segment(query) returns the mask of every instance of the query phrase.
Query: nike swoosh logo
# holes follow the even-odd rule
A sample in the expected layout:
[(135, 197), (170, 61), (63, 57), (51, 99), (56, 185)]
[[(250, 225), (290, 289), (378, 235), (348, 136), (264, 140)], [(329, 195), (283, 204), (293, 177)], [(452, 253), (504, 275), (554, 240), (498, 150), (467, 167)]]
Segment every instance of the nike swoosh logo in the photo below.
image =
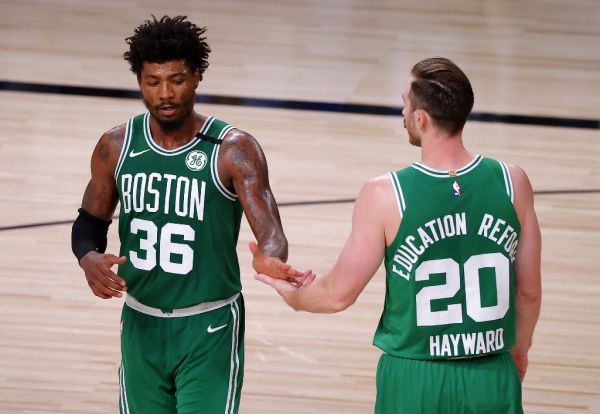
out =
[(138, 156), (148, 151), (150, 151), (150, 149), (148, 149), (138, 152), (136, 152), (133, 150), (130, 151), (129, 156), (131, 158), (137, 157)]
[(213, 333), (222, 329), (226, 327), (228, 325), (226, 324), (213, 328), (210, 324), (208, 328), (207, 327), (207, 332), (209, 333)]

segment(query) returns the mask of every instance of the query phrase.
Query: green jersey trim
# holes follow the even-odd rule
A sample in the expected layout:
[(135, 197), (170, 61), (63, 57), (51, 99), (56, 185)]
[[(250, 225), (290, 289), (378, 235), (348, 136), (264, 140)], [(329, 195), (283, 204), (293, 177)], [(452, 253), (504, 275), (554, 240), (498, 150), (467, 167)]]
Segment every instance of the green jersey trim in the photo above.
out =
[(430, 176), (435, 177), (442, 178), (446, 178), (450, 176), (459, 176), (468, 173), (479, 165), (483, 158), (481, 155), (476, 155), (468, 164), (461, 168), (454, 171), (449, 171), (437, 170), (426, 166), (420, 163), (415, 163), (410, 166), (415, 169)]
[(393, 172), (389, 172), (388, 174), (390, 178), (394, 191), (401, 219), (403, 217), (406, 206), (401, 186), (397, 175)]
[(514, 205), (514, 190), (511, 177), (510, 172), (507, 166), (504, 162), (498, 161), (501, 167), (503, 175), (506, 190), (512, 204), (513, 203)]
[[(232, 201), (234, 201), (237, 199), (237, 195), (226, 188), (222, 183), (219, 176), (217, 166), (218, 153), (220, 148), (220, 143), (214, 146), (211, 156), (211, 165), (213, 181), (218, 190), (220, 191), (223, 196)], [(223, 128), (217, 139), (221, 142), (224, 138), (234, 127), (228, 124), (225, 128)]]
[[(144, 116), (144, 136), (149, 147), (151, 149), (155, 152), (161, 155), (170, 156), (175, 156), (183, 153), (187, 151), (197, 144), (201, 140), (197, 135), (193, 138), (186, 144), (180, 147), (176, 148), (172, 150), (167, 150), (159, 146), (154, 142), (151, 131), (149, 122), (150, 118), (150, 114), (147, 112)], [(205, 121), (202, 127), (199, 132), (204, 134), (208, 128), (215, 118), (209, 116)]]
[[(145, 113), (143, 121), (143, 134), (146, 142), (149, 148), (160, 155), (167, 156), (175, 156), (187, 151), (196, 145), (201, 139), (200, 135), (206, 135), (212, 126), (216, 119), (212, 116), (208, 116), (198, 134), (188, 143), (181, 147), (171, 150), (167, 150), (157, 145), (152, 138), (149, 121), (150, 119), (150, 113)], [(225, 187), (221, 181), (219, 176), (217, 167), (218, 153), (220, 148), (220, 144), (226, 135), (236, 127), (227, 124), (220, 132), (216, 139), (220, 142), (214, 145), (211, 155), (211, 174), (213, 182), (220, 193), (226, 198), (231, 201), (236, 201), (238, 196)], [(124, 141), (114, 174), (115, 179), (117, 179), (127, 156), (131, 144), (133, 132), (133, 122), (135, 117), (133, 117), (127, 122)]]
[(114, 176), (116, 181), (118, 176), (128, 152), (130, 146), (132, 133), (133, 129), (133, 117), (126, 123), (126, 128), (123, 145), (121, 150), (115, 171)]

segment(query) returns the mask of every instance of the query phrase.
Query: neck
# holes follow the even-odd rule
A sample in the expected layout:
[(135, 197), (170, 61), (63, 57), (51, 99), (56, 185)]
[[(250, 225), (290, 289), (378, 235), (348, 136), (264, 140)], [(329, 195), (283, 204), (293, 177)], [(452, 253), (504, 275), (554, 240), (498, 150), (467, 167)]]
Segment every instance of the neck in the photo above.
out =
[(462, 136), (462, 132), (452, 135), (450, 135), (436, 131), (436, 132), (423, 137), (421, 144), (422, 146), (421, 163), (431, 168), (443, 171), (457, 169), (464, 166), (470, 162), (475, 157), (463, 146)]
[(165, 149), (174, 149), (184, 145), (192, 139), (200, 129), (202, 122), (202, 117), (198, 114), (193, 112), (179, 123), (173, 124), (163, 124), (153, 117), (150, 117), (150, 127), (153, 139), (155, 143)]

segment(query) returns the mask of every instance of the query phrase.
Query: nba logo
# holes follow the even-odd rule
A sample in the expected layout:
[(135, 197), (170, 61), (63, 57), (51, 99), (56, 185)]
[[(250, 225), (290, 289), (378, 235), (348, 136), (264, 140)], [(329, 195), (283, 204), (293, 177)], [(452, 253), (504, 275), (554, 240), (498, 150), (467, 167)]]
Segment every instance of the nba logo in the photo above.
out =
[(454, 181), (452, 185), (453, 192), (454, 196), (460, 196), (461, 194), (461, 189), (458, 182), (456, 181)]

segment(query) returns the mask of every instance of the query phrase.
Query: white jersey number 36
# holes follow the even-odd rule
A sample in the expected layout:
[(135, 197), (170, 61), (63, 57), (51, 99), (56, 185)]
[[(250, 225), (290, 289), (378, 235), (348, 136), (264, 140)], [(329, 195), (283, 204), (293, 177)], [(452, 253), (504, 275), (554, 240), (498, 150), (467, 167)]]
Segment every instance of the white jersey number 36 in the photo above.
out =
[[(193, 266), (193, 257), (194, 253), (191, 247), (185, 244), (172, 242), (172, 236), (175, 235), (183, 236), (183, 240), (188, 241), (195, 241), (195, 231), (188, 225), (171, 223), (167, 223), (162, 228), (160, 232), (160, 256), (158, 257), (159, 265), (164, 271), (171, 273), (184, 275), (190, 272)], [(142, 258), (136, 251), (130, 251), (130, 260), (134, 267), (141, 270), (151, 270), (157, 266), (157, 253), (155, 247), (159, 239), (159, 232), (157, 227), (153, 222), (136, 218), (131, 221), (131, 233), (136, 234), (141, 231), (146, 233), (146, 238), (140, 238), (139, 248), (145, 252)], [(180, 256), (181, 262), (172, 262), (172, 254)]]
[[(471, 256), (464, 264), (463, 269), (464, 273), (466, 314), (476, 322), (483, 322), (501, 319), (507, 312), (509, 308), (510, 285), (509, 274), (509, 259), (500, 253), (492, 253)], [(434, 326), (458, 323), (462, 323), (463, 319), (462, 303), (449, 304), (446, 310), (432, 311), (431, 306), (431, 301), (441, 299), (448, 299), (454, 297), (461, 287), (459, 264), (452, 259), (431, 260), (421, 263), (415, 272), (415, 281), (424, 281), (429, 280), (431, 274), (446, 274), (446, 284), (423, 287), (416, 296), (416, 317), (418, 326)], [(493, 268), (497, 295), (496, 305), (483, 307), (481, 302), (479, 270), (483, 268)]]

